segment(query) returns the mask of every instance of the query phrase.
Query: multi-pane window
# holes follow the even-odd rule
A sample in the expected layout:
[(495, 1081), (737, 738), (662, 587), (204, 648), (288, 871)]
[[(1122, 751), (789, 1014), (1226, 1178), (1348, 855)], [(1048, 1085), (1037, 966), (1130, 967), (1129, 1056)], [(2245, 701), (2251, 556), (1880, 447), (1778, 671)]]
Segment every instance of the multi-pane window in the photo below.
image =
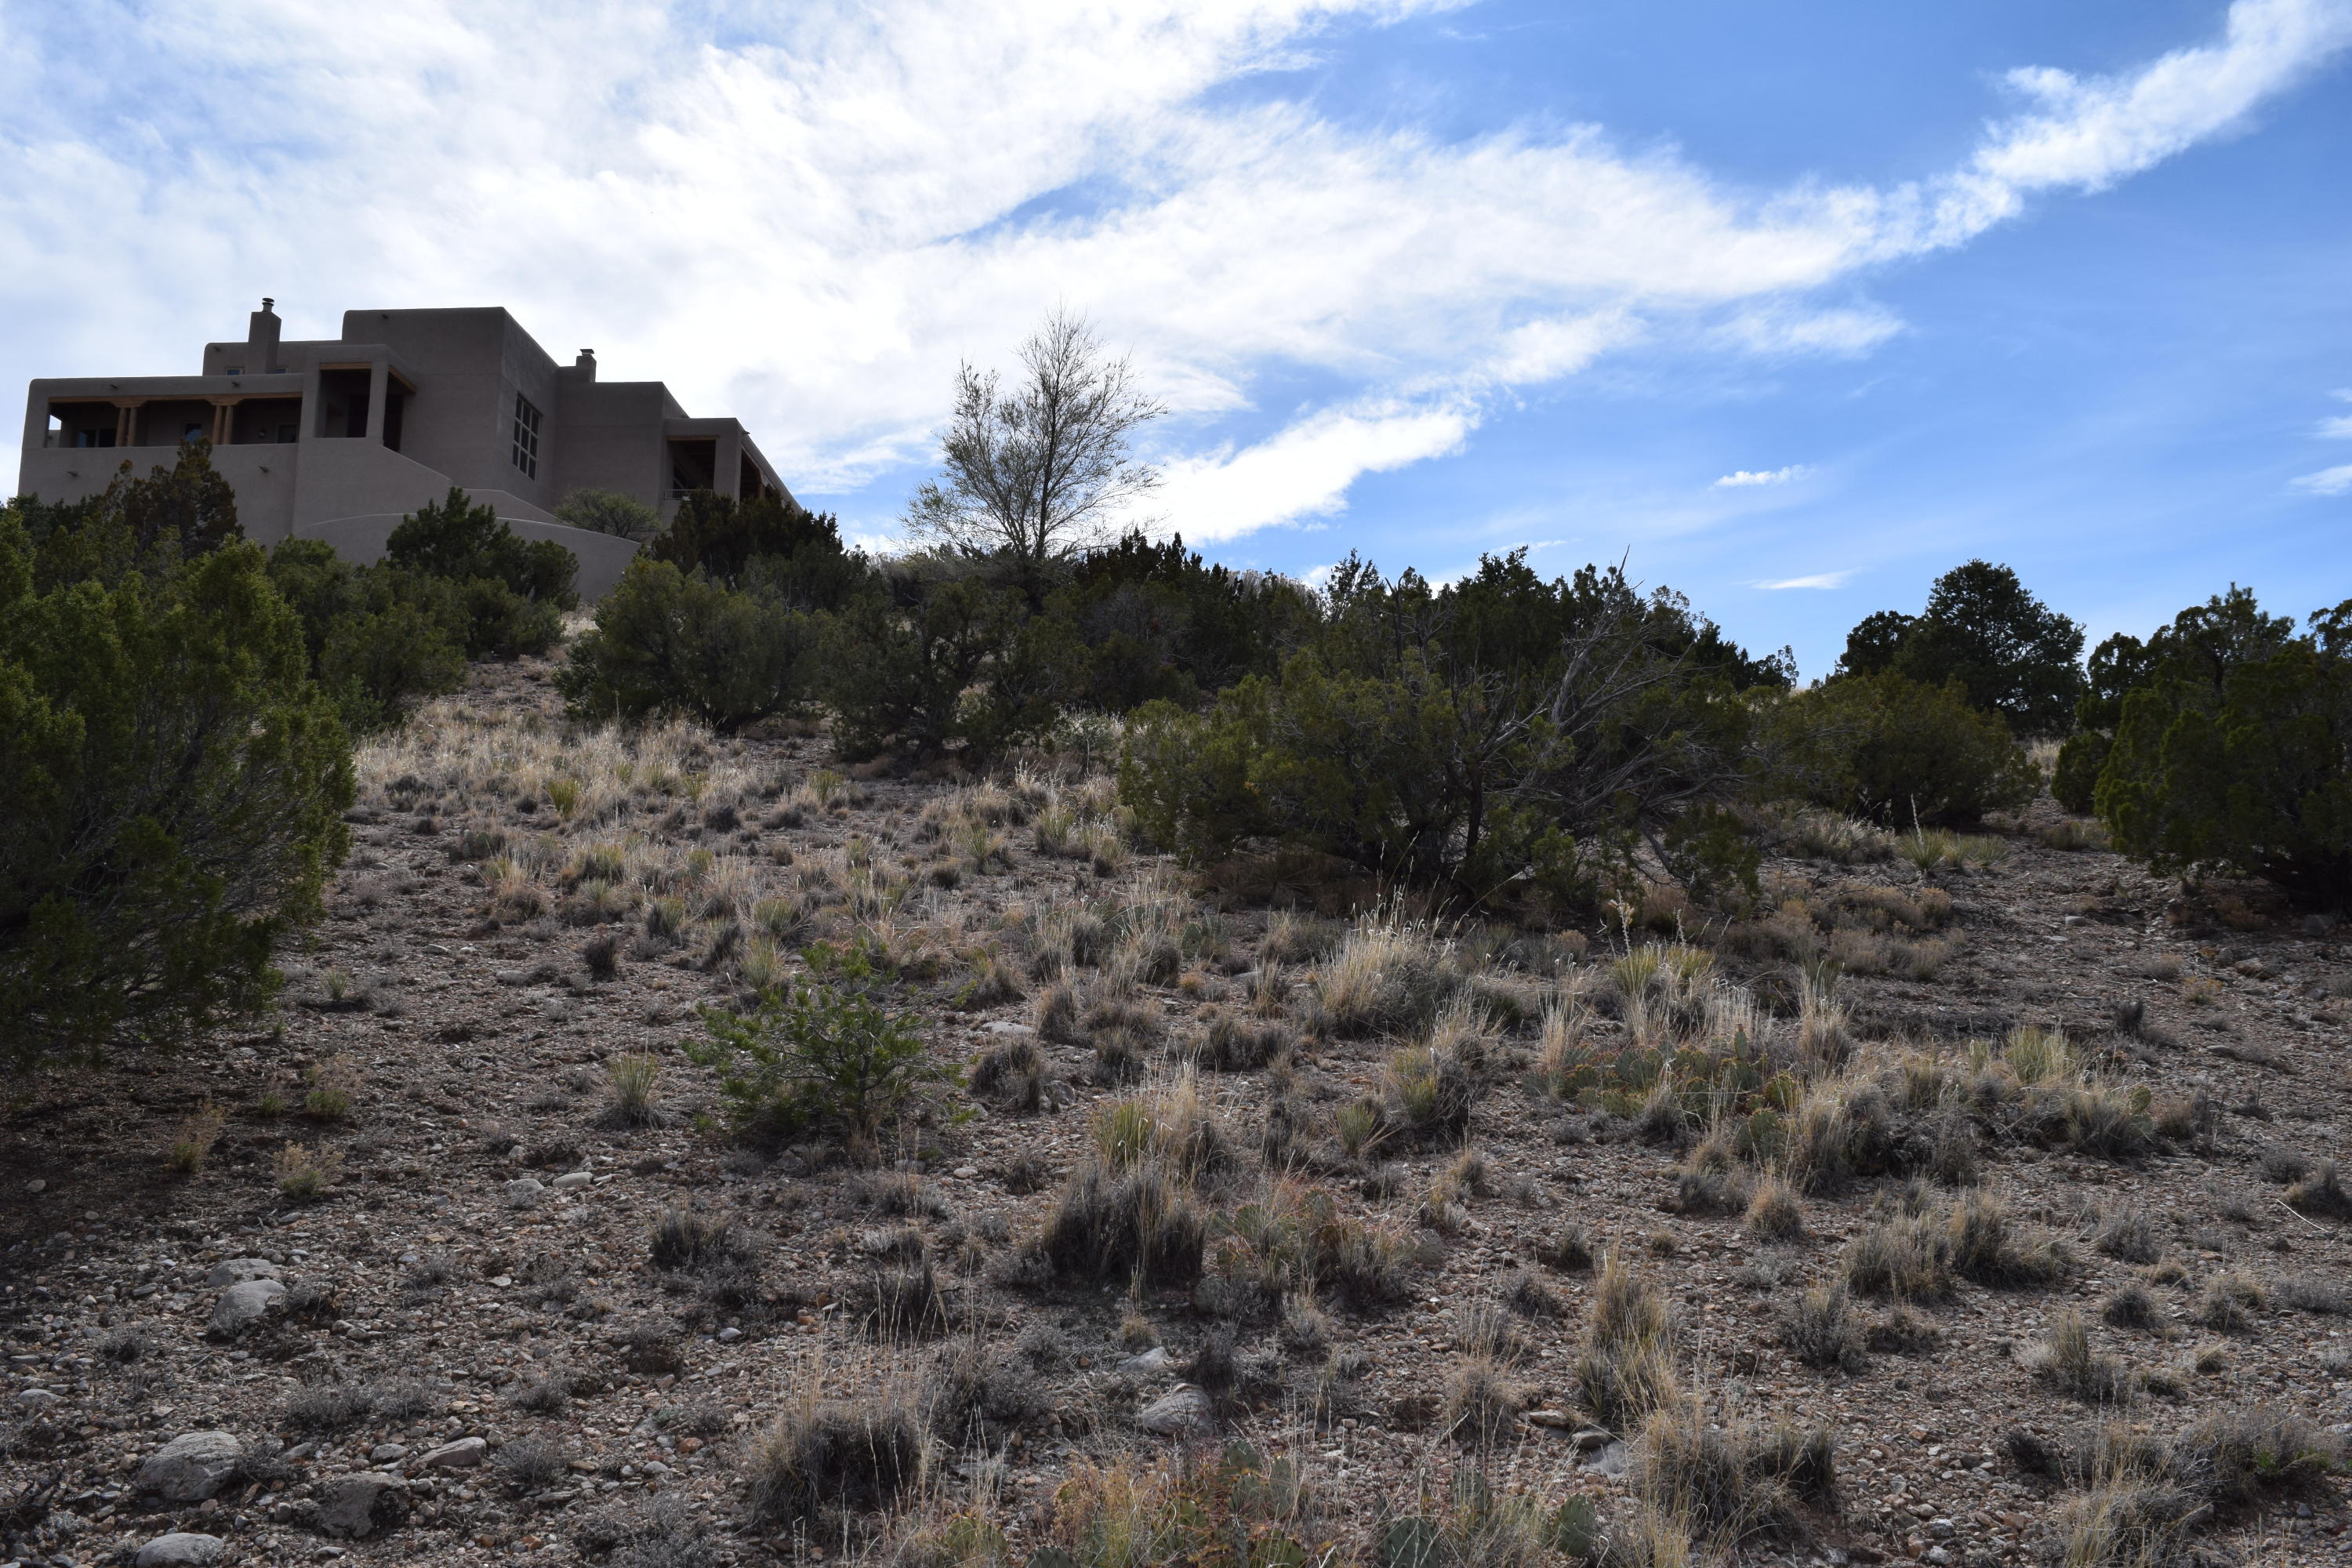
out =
[(535, 479), (538, 465), (541, 413), (520, 394), (516, 397), (512, 441), (512, 461), (528, 477)]

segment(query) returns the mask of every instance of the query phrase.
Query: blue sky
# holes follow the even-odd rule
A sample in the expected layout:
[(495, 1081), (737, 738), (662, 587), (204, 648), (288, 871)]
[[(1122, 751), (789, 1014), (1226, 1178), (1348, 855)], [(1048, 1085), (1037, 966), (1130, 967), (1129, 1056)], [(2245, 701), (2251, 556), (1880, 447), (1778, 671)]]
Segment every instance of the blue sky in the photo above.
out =
[(40, 5), (0, 0), (0, 375), (182, 370), (269, 292), (297, 334), (326, 334), (346, 307), (504, 302), (556, 353), (593, 343), (607, 375), (666, 377), (695, 411), (742, 416), (798, 491), (864, 538), (887, 539), (926, 461), (959, 359), (1001, 363), (1053, 303), (1085, 310), (1172, 406), (1152, 440), (1170, 478), (1152, 511), (1222, 560), (1308, 574), (1350, 551), (1443, 575), (1521, 543), (1547, 571), (1622, 555), (1760, 648), (1791, 643), (1807, 675), (1823, 673), (1861, 615), (1918, 605), (1935, 574), (1973, 554), (2006, 562), (2093, 634), (2146, 627), (2235, 580), (2296, 614), (2352, 595), (2352, 0), (1980, 0), (1941, 5), (1223, 0), (1097, 5), (539, 3), (427, 0), (380, 14), (290, 3)]

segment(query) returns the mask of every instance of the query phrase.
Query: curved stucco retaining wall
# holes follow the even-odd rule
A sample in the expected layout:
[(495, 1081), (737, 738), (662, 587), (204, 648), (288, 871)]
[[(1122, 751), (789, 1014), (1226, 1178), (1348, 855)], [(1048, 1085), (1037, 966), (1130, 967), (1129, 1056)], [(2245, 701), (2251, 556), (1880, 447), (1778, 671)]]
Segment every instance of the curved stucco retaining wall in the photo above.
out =
[[(611, 590), (639, 550), (635, 542), (616, 536), (524, 518), (505, 517), (514, 533), (528, 540), (550, 540), (570, 549), (579, 565), (574, 585), (583, 602), (591, 604)], [(383, 558), (390, 534), (404, 520), (404, 513), (381, 513), (341, 518), (296, 527), (295, 537), (320, 540), (330, 544), (341, 557), (355, 564), (371, 564)]]

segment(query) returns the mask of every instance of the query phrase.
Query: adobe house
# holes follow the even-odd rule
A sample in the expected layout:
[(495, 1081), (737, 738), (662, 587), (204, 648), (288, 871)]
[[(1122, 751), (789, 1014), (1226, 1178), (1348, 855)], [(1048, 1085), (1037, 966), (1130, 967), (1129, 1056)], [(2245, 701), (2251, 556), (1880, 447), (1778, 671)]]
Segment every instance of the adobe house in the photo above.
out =
[(43, 378), (30, 383), (17, 493), (75, 500), (103, 491), (125, 458), (141, 473), (171, 463), (180, 442), (209, 438), (215, 468), (234, 488), (246, 536), (266, 546), (292, 536), (324, 539), (353, 562), (374, 561), (399, 519), (458, 485), (527, 537), (560, 540), (579, 557), (582, 597), (593, 599), (615, 582), (636, 548), (627, 541), (560, 525), (551, 510), (570, 490), (587, 487), (622, 491), (671, 517), (685, 492), (704, 488), (745, 499), (788, 492), (737, 419), (688, 417), (662, 382), (599, 382), (593, 350), (561, 366), (501, 308), (346, 311), (339, 340), (283, 342), (272, 300), (265, 299), (243, 342), (207, 343), (201, 375)]

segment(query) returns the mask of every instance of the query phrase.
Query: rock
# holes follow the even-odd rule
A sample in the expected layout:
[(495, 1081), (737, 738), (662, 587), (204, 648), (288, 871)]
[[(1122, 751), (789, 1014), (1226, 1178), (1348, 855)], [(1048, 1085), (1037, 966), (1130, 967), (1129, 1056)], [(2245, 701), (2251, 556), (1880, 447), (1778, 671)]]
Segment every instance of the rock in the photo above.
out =
[(1611, 1434), (1599, 1428), (1587, 1427), (1577, 1430), (1571, 1436), (1571, 1445), (1579, 1453), (1587, 1452), (1604, 1447), (1612, 1440)]
[(394, 1476), (379, 1472), (363, 1472), (337, 1478), (319, 1488), (316, 1510), (316, 1526), (322, 1533), (340, 1539), (356, 1539), (395, 1528), (409, 1511), (405, 1483)]
[(60, 1396), (48, 1389), (37, 1387), (22, 1390), (16, 1397), (16, 1404), (38, 1413), (53, 1408), (62, 1402)]
[(369, 1452), (370, 1462), (378, 1465), (392, 1463), (407, 1457), (411, 1450), (407, 1446), (394, 1442), (387, 1442), (374, 1446)]
[(477, 1467), (484, 1463), (487, 1453), (487, 1444), (484, 1438), (477, 1436), (459, 1439), (432, 1449), (422, 1456), (419, 1464), (425, 1468), (464, 1468)]
[(139, 1550), (133, 1561), (135, 1568), (199, 1568), (218, 1562), (225, 1549), (222, 1539), (208, 1534), (176, 1531), (155, 1538)]
[(1211, 1408), (1209, 1397), (1202, 1390), (1189, 1384), (1181, 1384), (1147, 1407), (1137, 1417), (1137, 1425), (1141, 1430), (1161, 1436), (1177, 1436), (1207, 1425)]
[(1630, 1447), (1622, 1441), (1612, 1440), (1583, 1462), (1588, 1468), (1599, 1475), (1612, 1478), (1625, 1474), (1632, 1467)]
[(1572, 1417), (1567, 1412), (1547, 1408), (1540, 1408), (1528, 1412), (1527, 1419), (1534, 1425), (1558, 1430), (1568, 1430), (1574, 1426)]
[(544, 1195), (546, 1189), (536, 1178), (524, 1177), (507, 1183), (504, 1189), (504, 1200), (508, 1207), (520, 1209), (532, 1207)]
[(1174, 1363), (1172, 1356), (1164, 1346), (1157, 1346), (1121, 1363), (1118, 1370), (1124, 1373), (1148, 1375), (1162, 1373), (1171, 1370)]
[(716, 1337), (719, 1342), (724, 1343), (731, 1343), (744, 1337), (742, 1330), (730, 1326), (725, 1326), (719, 1331)]
[(252, 1258), (241, 1258), (225, 1260), (215, 1266), (208, 1274), (205, 1282), (207, 1288), (217, 1289), (257, 1279), (277, 1280), (280, 1278), (278, 1266), (266, 1259)]
[(139, 1489), (174, 1502), (197, 1502), (213, 1497), (236, 1473), (244, 1458), (243, 1447), (234, 1436), (225, 1431), (202, 1431), (177, 1436), (141, 1464), (134, 1480)]
[(27, 1181), (25, 1184), (26, 1190), (29, 1193), (37, 1194), (45, 1191), (47, 1184), (44, 1179), (36, 1178)]
[(220, 1338), (234, 1339), (264, 1318), (271, 1304), (286, 1294), (286, 1286), (273, 1279), (257, 1279), (230, 1286), (219, 1298), (209, 1324), (210, 1332)]
[(575, 1171), (566, 1173), (555, 1178), (552, 1184), (553, 1188), (560, 1192), (572, 1191), (590, 1185), (593, 1179), (592, 1173), (586, 1171)]
[(982, 1026), (983, 1032), (995, 1036), (1013, 1037), (1034, 1036), (1035, 1032), (1034, 1026), (1012, 1021), (998, 1020), (990, 1022)]

